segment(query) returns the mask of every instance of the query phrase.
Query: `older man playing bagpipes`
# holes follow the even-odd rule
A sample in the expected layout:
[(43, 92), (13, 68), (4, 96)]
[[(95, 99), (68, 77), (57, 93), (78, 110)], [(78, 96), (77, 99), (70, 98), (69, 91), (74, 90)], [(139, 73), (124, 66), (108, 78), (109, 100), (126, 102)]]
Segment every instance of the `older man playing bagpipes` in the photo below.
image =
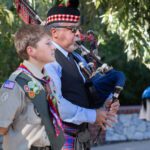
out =
[[(56, 63), (50, 63), (45, 66), (45, 70), (48, 72), (49, 76), (53, 79), (56, 86), (56, 92), (58, 96), (58, 109), (61, 117), (63, 121), (64, 132), (65, 138), (65, 143), (62, 150), (90, 150), (90, 137), (89, 133), (87, 129), (87, 123), (95, 123), (101, 127), (102, 129), (106, 129), (106, 125), (111, 126), (111, 122), (115, 122), (114, 118), (119, 108), (118, 94), (118, 90), (115, 92), (116, 87), (119, 87), (119, 92), (122, 88), (124, 83), (124, 77), (122, 74), (122, 79), (123, 81), (121, 85), (116, 83), (118, 79), (117, 75), (113, 74), (114, 79), (106, 82), (106, 86), (104, 81), (102, 87), (108, 88), (109, 84), (114, 88), (110, 88), (111, 91), (107, 92), (106, 96), (101, 99), (101, 95), (104, 95), (103, 90), (99, 90), (99, 85), (101, 88), (101, 84), (100, 82), (101, 78), (100, 74), (95, 72), (91, 72), (92, 69), (88, 66), (85, 59), (78, 54), (72, 52), (76, 49), (83, 46), (78, 43), (78, 39), (80, 35), (79, 21), (80, 19), (80, 13), (77, 7), (79, 3), (77, 0), (76, 1), (70, 0), (67, 5), (61, 5), (53, 7), (50, 9), (47, 15), (47, 21), (46, 25), (45, 25), (51, 36), (54, 44), (56, 48)], [(33, 9), (29, 6), (25, 0), (20, 0), (17, 6), (19, 14), (21, 12), (20, 7), (24, 6), (29, 17), (28, 19), (29, 23), (38, 23), (43, 24)], [(110, 100), (109, 106), (109, 110), (102, 109), (105, 101), (112, 93), (112, 98), (116, 100), (112, 104), (112, 100)], [(84, 73), (81, 72), (89, 68), (90, 74), (88, 79), (84, 78)], [(86, 64), (87, 68), (85, 69), (80, 65), (81, 63)], [(97, 91), (96, 98), (93, 93), (93, 92)], [(101, 76), (109, 77), (105, 73)], [(23, 20), (26, 17), (22, 17)], [(99, 99), (97, 96), (99, 94)], [(102, 94), (100, 92), (102, 91)]]

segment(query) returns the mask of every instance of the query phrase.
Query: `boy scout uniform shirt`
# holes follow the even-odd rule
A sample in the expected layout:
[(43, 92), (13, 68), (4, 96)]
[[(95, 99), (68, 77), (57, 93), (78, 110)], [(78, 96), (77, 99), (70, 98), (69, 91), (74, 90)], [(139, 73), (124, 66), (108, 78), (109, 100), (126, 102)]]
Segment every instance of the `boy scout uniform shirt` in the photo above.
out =
[[(17, 70), (10, 76), (9, 80), (12, 85), (14, 84), (14, 87), (8, 88), (7, 88), (3, 85), (0, 91), (0, 127), (7, 128), (8, 128), (8, 132), (3, 138), (3, 149), (6, 150), (26, 150), (30, 149), (31, 145), (33, 146), (40, 147), (50, 146), (50, 143), (44, 127), (41, 122), (41, 117), (40, 119), (39, 115), (30, 99), (26, 96), (24, 91), (21, 88), (15, 81), (15, 79), (21, 71)], [(39, 79), (41, 79), (45, 76), (40, 72), (41, 71), (37, 68), (32, 64), (27, 61), (24, 61), (24, 65), (30, 70), (33, 75)], [(30, 76), (37, 84), (42, 90), (44, 88), (43, 87), (40, 82), (30, 75)]]

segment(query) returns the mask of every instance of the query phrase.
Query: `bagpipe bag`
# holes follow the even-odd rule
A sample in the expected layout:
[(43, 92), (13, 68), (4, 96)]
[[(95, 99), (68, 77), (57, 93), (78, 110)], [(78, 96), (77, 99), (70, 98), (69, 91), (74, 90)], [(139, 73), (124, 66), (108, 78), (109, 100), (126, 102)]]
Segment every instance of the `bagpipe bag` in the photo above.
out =
[[(98, 108), (102, 106), (105, 102), (107, 98), (111, 95), (113, 96), (116, 87), (120, 87), (123, 88), (125, 84), (125, 76), (123, 72), (119, 71), (116, 70), (112, 68), (112, 69), (107, 72), (103, 74), (102, 74), (99, 72), (95, 74), (95, 75), (85, 81), (87, 82), (85, 83), (86, 87), (88, 87), (90, 91), (91, 103), (90, 103), (92, 108)], [(77, 53), (73, 53), (74, 55), (74, 57), (77, 62), (81, 62), (82, 61), (84, 63), (85, 67), (89, 67), (88, 66), (86, 62), (82, 56), (81, 56)]]

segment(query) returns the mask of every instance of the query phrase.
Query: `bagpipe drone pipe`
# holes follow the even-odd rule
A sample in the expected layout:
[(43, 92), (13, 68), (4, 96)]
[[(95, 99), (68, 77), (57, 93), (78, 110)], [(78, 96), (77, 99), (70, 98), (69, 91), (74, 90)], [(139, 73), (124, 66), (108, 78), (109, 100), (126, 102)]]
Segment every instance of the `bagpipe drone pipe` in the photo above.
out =
[(36, 24), (45, 25), (45, 22), (41, 20), (41, 19), (36, 12), (29, 4), (28, 0), (14, 0), (17, 12), (19, 16), (23, 21), (24, 23), (29, 24)]
[[(79, 49), (82, 53), (80, 54), (84, 57), (82, 57), (77, 53), (73, 53), (74, 55), (75, 60), (77, 61), (81, 69), (87, 80), (86, 81), (86, 85), (89, 89), (91, 94), (90, 94), (92, 99), (91, 106), (93, 108), (98, 108), (102, 106), (105, 102), (107, 98), (112, 98), (113, 102), (116, 100), (118, 100), (118, 98), (125, 84), (125, 76), (123, 72), (117, 70), (112, 67), (111, 67), (106, 64), (101, 62), (100, 57), (95, 55), (94, 50), (88, 50), (82, 43), (81, 45), (81, 41), (77, 41), (76, 43)], [(96, 48), (98, 46), (94, 46), (93, 43), (97, 43), (92, 41), (92, 47)]]

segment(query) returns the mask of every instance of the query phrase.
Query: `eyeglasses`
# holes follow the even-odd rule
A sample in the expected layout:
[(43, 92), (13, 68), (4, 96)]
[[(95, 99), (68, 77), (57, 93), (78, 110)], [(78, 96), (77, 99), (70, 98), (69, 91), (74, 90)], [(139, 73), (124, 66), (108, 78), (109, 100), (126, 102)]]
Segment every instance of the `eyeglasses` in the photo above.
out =
[(76, 33), (78, 29), (79, 32), (83, 32), (82, 31), (81, 27), (77, 26), (54, 26), (54, 28), (65, 28), (72, 31), (72, 33)]

